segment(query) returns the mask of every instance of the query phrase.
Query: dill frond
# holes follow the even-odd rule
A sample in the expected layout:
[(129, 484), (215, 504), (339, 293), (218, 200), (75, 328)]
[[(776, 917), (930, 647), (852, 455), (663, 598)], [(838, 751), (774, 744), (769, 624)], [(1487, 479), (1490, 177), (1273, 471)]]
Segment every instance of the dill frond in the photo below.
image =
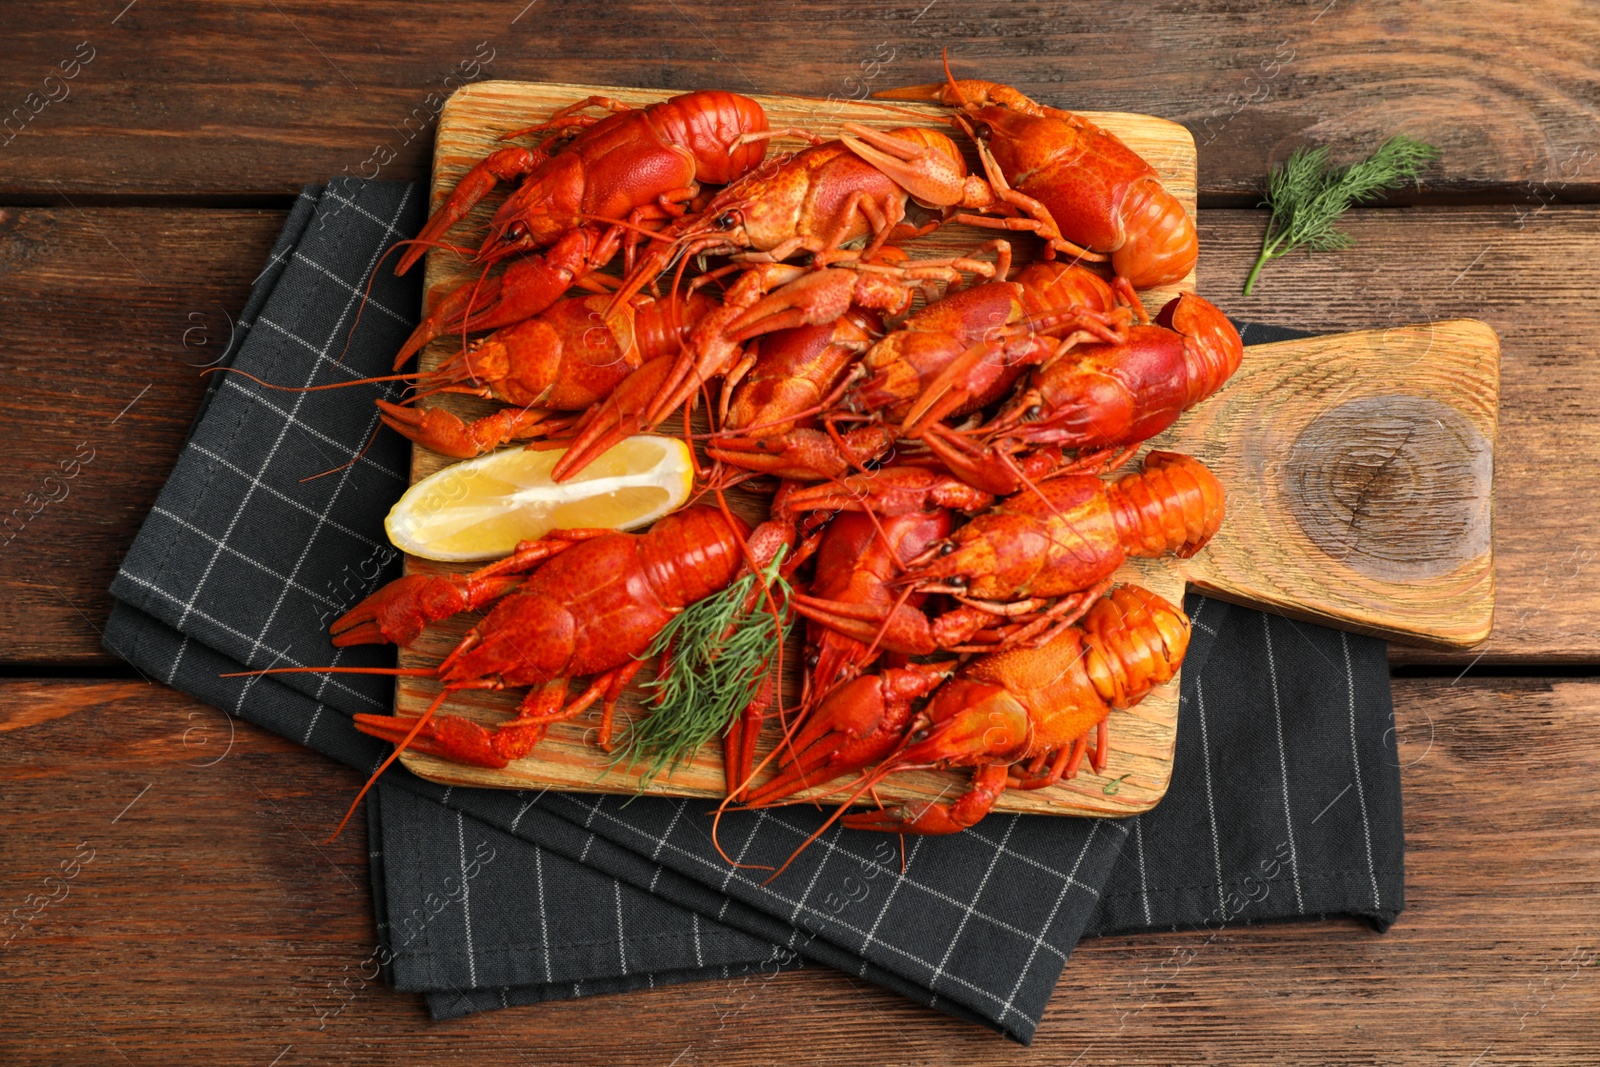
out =
[[(701, 747), (724, 732), (776, 669), (779, 649), (791, 631), (794, 618), (788, 607), (790, 587), (778, 571), (785, 552), (781, 550), (759, 575), (747, 574), (723, 591), (688, 606), (663, 629), (641, 658), (661, 656), (662, 673), (642, 687), (649, 695), (644, 704), (648, 714), (631, 725), (611, 765), (642, 766), (638, 783), (641, 790), (664, 771), (668, 773), (695, 757)], [(773, 604), (783, 622), (774, 617)]]
[(1331, 167), (1327, 148), (1300, 148), (1269, 174), (1264, 206), (1272, 209), (1259, 256), (1246, 281), (1243, 292), (1249, 296), (1264, 264), (1301, 247), (1317, 251), (1342, 250), (1355, 242), (1337, 226), (1337, 220), (1353, 205), (1370, 199), (1377, 194), (1415, 180), (1439, 154), (1437, 148), (1402, 134), (1389, 139), (1367, 158), (1347, 167)]

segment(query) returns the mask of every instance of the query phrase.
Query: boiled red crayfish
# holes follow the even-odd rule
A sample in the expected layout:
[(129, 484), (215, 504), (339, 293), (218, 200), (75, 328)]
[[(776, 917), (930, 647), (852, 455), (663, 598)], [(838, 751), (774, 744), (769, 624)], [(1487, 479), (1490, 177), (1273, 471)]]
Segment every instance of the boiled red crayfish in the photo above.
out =
[[(750, 173), (766, 156), (766, 140), (745, 138), (769, 130), (765, 112), (755, 100), (725, 91), (696, 91), (638, 109), (604, 97), (591, 97), (556, 112), (549, 121), (507, 134), (503, 140), (552, 129), (559, 132), (536, 148), (507, 147), (490, 154), (462, 178), (397, 265), (400, 275), (501, 181), (522, 180), (494, 217), (476, 258), (486, 264), (520, 253), (543, 252), (513, 264), (503, 276), (466, 282), (438, 303), (415, 329), (397, 356), (396, 368), (433, 338), (451, 329), (481, 330), (506, 326), (546, 309), (574, 283), (613, 259), (626, 237), (646, 225), (680, 216), (703, 182), (724, 185)], [(615, 112), (601, 119), (577, 113), (592, 105)]]
[[(860, 257), (870, 259), (906, 217), (907, 189), (838, 141), (820, 141), (812, 147), (775, 159), (720, 191), (703, 209), (681, 217), (668, 226), (623, 282), (620, 298), (641, 290), (675, 260), (701, 255), (726, 254), (748, 263), (781, 261), (805, 251), (821, 266), (851, 241), (868, 235), (872, 239)], [(942, 159), (944, 170), (965, 175), (965, 165), (953, 140), (938, 131), (908, 127), (894, 132)]]
[(826, 434), (840, 462), (829, 467), (823, 457), (827, 449), (815, 449), (792, 469), (780, 463), (757, 468), (780, 477), (840, 476), (850, 472), (853, 464), (883, 453), (892, 442), (893, 432), (881, 422), (842, 432), (818, 429), (819, 417), (849, 380), (861, 355), (885, 334), (881, 317), (870, 309), (854, 307), (831, 322), (818, 325), (802, 325), (769, 333), (750, 341), (748, 358), (724, 379), (722, 415), (718, 430), (708, 442), (707, 453), (712, 459), (744, 468), (743, 457), (770, 441), (778, 452), (788, 452), (792, 441)]
[[(570, 436), (597, 422), (612, 431), (607, 446), (637, 431), (642, 411), (653, 401), (691, 330), (718, 310), (716, 301), (698, 289), (661, 299), (640, 294), (619, 307), (610, 307), (610, 297), (597, 295), (562, 299), (537, 315), (476, 340), (432, 371), (372, 377), (306, 387), (286, 387), (251, 378), (267, 388), (296, 392), (319, 391), (403, 380), (417, 393), (406, 404), (377, 399), (381, 422), (426, 448), (457, 458), (475, 457), (511, 441)], [(419, 406), (418, 400), (441, 393), (470, 395), (507, 404), (503, 409), (469, 422), (442, 408)], [(584, 412), (579, 416), (562, 416), (561, 412)]]
[[(1134, 706), (1154, 687), (1175, 677), (1188, 645), (1190, 622), (1180, 609), (1141, 587), (1125, 584), (1095, 603), (1078, 626), (1068, 628), (1047, 644), (1034, 648), (1015, 648), (982, 656), (970, 662), (942, 687), (908, 732), (907, 744), (871, 774), (871, 783), (903, 770), (976, 766), (973, 789), (951, 804), (908, 805), (895, 811), (864, 813), (845, 818), (851, 828), (917, 833), (950, 833), (972, 825), (988, 813), (1003, 788), (1039, 788), (1073, 775), (1087, 753), (1095, 770), (1103, 770), (1107, 751), (1105, 722), (1110, 711)], [(1097, 736), (1092, 751), (1088, 745), (1091, 731)], [(1019, 773), (1007, 769), (1024, 763)]]
[[(726, 254), (737, 264), (776, 263), (803, 253), (810, 256), (812, 267), (821, 268), (836, 259), (871, 263), (890, 237), (898, 233), (913, 237), (919, 230), (903, 225), (907, 203), (917, 195), (853, 153), (841, 141), (827, 141), (770, 162), (717, 194), (703, 209), (682, 217), (666, 228), (623, 282), (615, 298), (620, 301), (644, 289), (676, 258), (680, 274), (691, 257)], [(725, 372), (735, 362), (698, 352), (687, 353), (668, 390), (647, 417), (656, 424), (708, 380)], [(936, 130), (905, 128), (895, 132), (942, 162), (942, 179), (960, 181), (966, 166), (953, 140)], [(834, 320), (846, 310), (842, 307), (803, 320), (812, 325)], [(763, 332), (803, 324), (795, 319), (765, 324)], [(864, 250), (845, 252), (844, 245), (863, 237), (870, 237)], [(860, 299), (860, 305), (885, 310), (881, 305)], [(747, 329), (737, 341), (755, 335)]]
[[(1109, 482), (1085, 474), (1050, 478), (999, 503), (909, 561), (900, 583), (919, 593), (945, 593), (957, 598), (961, 606), (933, 619), (906, 603), (858, 603), (798, 593), (791, 600), (797, 613), (858, 640), (878, 643), (883, 649), (908, 654), (972, 651), (1047, 640), (1064, 629), (1106, 589), (1113, 573), (1128, 556), (1152, 558), (1172, 554), (1184, 559), (1202, 548), (1219, 529), (1226, 509), (1222, 487), (1211, 472), (1195, 459), (1174, 453), (1149, 452), (1141, 469)], [(827, 509), (837, 495), (871, 494), (870, 477), (828, 493), (823, 486), (809, 496), (810, 505)]]
[[(1104, 456), (1152, 435), (1220, 386), (1239, 364), (1240, 340), (1215, 307), (1186, 295), (1148, 322), (1134, 288), (1182, 278), (1193, 264), (1194, 226), (1140, 158), (1098, 127), (996, 84), (953, 81), (889, 95), (943, 101), (959, 110), (951, 121), (977, 140), (985, 176), (969, 175), (954, 142), (938, 130), (861, 128), (758, 167), (771, 131), (755, 103), (727, 93), (692, 93), (639, 111), (591, 97), (526, 132), (555, 132), (540, 148), (497, 151), (464, 179), (400, 266), (403, 272), (499, 181), (522, 179), (475, 256), (484, 265), (527, 253), (498, 279), (479, 279), (445, 298), (407, 343), (407, 354), (446, 329), (496, 329), (415, 384), (419, 394), (466, 392), (513, 405), (474, 423), (419, 407), (383, 404), (385, 421), (418, 441), (459, 456), (556, 430), (573, 441), (556, 474), (567, 478), (619, 438), (658, 426), (721, 378), (707, 451), (718, 463), (826, 484), (781, 487), (770, 522), (754, 532), (722, 508), (689, 507), (640, 535), (594, 530), (557, 532), (467, 576), (410, 576), (376, 593), (334, 624), (335, 644), (413, 641), (428, 623), (465, 610), (488, 612), (437, 668), (391, 672), (435, 679), (443, 691), (421, 717), (358, 716), (363, 732), (448, 759), (496, 768), (527, 754), (551, 726), (600, 703), (599, 743), (609, 745), (614, 707), (654, 637), (688, 605), (727, 588), (745, 566), (765, 564), (822, 510), (839, 512), (784, 568), (815, 558), (815, 576), (787, 601), (805, 619), (815, 657), (800, 715), (771, 756), (777, 776), (760, 783), (750, 773), (759, 714), (731, 727), (724, 752), (729, 792), (756, 808), (841, 777), (851, 803), (900, 770), (973, 767), (972, 786), (955, 801), (838, 817), (854, 828), (945, 834), (974, 824), (1006, 788), (1040, 788), (1107, 758), (1106, 716), (1173, 676), (1188, 644), (1188, 620), (1158, 596), (1128, 585), (1106, 592), (1126, 556), (1191, 555), (1215, 533), (1225, 511), (1220, 484), (1197, 460), (1155, 451), (1137, 472), (1101, 479)], [(960, 260), (909, 261), (887, 243), (920, 232), (906, 222), (911, 201), (966, 222), (1039, 234), (1053, 251), (1111, 263), (1118, 278), (1061, 262), (1033, 264), (1010, 277), (1010, 246), (999, 240)], [(509, 720), (492, 727), (437, 712), (451, 692), (531, 687)], [(648, 243), (619, 286), (593, 272)], [(730, 257), (689, 284), (679, 286), (689, 261), (711, 254)], [(643, 292), (676, 263), (665, 297)], [(719, 305), (705, 285), (733, 275)], [(602, 119), (580, 113), (591, 104), (618, 112)], [(973, 656), (918, 664), (910, 656)], [(571, 284), (591, 294), (558, 300)], [(570, 679), (590, 681), (569, 701)]]
[[(935, 690), (926, 708), (912, 716), (893, 745), (885, 744), (922, 679), (865, 676), (842, 688), (811, 719), (793, 754), (781, 749), (777, 776), (750, 791), (746, 807), (764, 807), (808, 787), (878, 764), (850, 784), (845, 802), (772, 876), (776, 877), (804, 848), (842, 816), (848, 828), (900, 833), (943, 834), (964, 830), (985, 817), (1006, 788), (1038, 789), (1074, 775), (1085, 755), (1102, 771), (1108, 751), (1107, 717), (1112, 710), (1134, 706), (1156, 686), (1174, 678), (1189, 644), (1189, 621), (1180, 610), (1140, 586), (1124, 585), (1094, 603), (1079, 625), (1063, 630), (1044, 646), (999, 651), (971, 660)], [(971, 787), (953, 802), (912, 802), (894, 809), (843, 815), (849, 805), (891, 775), (912, 770), (942, 770), (974, 767)], [(889, 700), (871, 690), (874, 684), (890, 691)]]
[[(822, 530), (806, 538), (786, 569), (791, 576), (807, 559), (815, 558), (815, 578), (810, 584), (811, 593), (846, 603), (873, 605), (886, 612), (895, 601), (909, 602), (913, 608), (920, 606), (921, 595), (902, 596), (888, 584), (912, 557), (951, 530), (949, 512), (937, 511), (888, 517), (882, 520), (865, 513), (844, 514), (825, 521)], [(880, 651), (876, 645), (812, 622), (807, 627), (807, 662), (797, 724), (802, 722), (816, 702), (872, 664)], [(728, 793), (735, 794), (750, 780), (756, 750), (749, 708), (745, 717), (731, 726), (724, 744)], [(922, 695), (936, 684), (937, 678), (921, 666), (908, 665), (896, 690), (904, 700), (911, 699), (904, 681), (913, 676), (923, 679)], [(879, 689), (880, 695), (888, 696), (888, 689)]]
[[(1164, 188), (1152, 166), (1114, 135), (1074, 113), (1040, 105), (1012, 87), (986, 81), (954, 79), (947, 70), (947, 82), (877, 92), (877, 99), (929, 100), (960, 109), (954, 120), (978, 145), (988, 179), (987, 190), (969, 183), (960, 206), (986, 214), (959, 213), (955, 220), (975, 225), (1038, 233), (1050, 249), (1082, 258), (1110, 261), (1113, 271), (1140, 289), (1177, 282), (1189, 273), (1197, 259), (1198, 243), (1194, 224), (1181, 204)], [(918, 166), (924, 159), (920, 144), (874, 134), (852, 148), (891, 174)]]
[[(1060, 358), (1062, 351), (1091, 339), (1113, 342), (1123, 339), (1131, 311), (1120, 301), (1115, 288), (1082, 267), (1034, 263), (1011, 281), (990, 281), (953, 292), (913, 313), (862, 356), (856, 380), (822, 416), (823, 429), (796, 428), (782, 434), (729, 433), (712, 438), (711, 455), (748, 470), (814, 480), (833, 477), (880, 455), (894, 436), (926, 437), (942, 418), (972, 411), (998, 399), (1030, 365)], [(782, 288), (752, 308), (751, 315), (776, 316), (810, 297), (809, 289), (795, 297)], [(887, 432), (863, 433), (847, 440), (835, 427), (840, 422), (887, 423)], [(1009, 247), (1000, 246), (995, 274), (1002, 277), (1009, 262)], [(819, 287), (821, 272), (802, 280), (812, 289)], [(835, 267), (833, 274), (847, 277), (852, 271)], [(874, 444), (878, 451), (864, 451), (858, 443)]]
[[(764, 564), (793, 536), (789, 527), (767, 523), (752, 535), (745, 522), (718, 508), (698, 506), (669, 515), (642, 535), (605, 529), (556, 531), (537, 541), (523, 542), (512, 555), (468, 575), (405, 575), (365, 599), (331, 626), (336, 646), (377, 643), (410, 644), (429, 623), (463, 612), (493, 607), (435, 669), (290, 668), (268, 673), (306, 672), (388, 673), (439, 679), (444, 690), (422, 717), (357, 715), (355, 725), (365, 733), (459, 762), (497, 768), (528, 753), (554, 722), (570, 719), (601, 700), (600, 744), (608, 747), (615, 702), (645, 661), (639, 658), (662, 628), (683, 608), (730, 585), (747, 561)], [(457, 716), (434, 717), (434, 710), (451, 692), (532, 686), (512, 720), (490, 728)], [(581, 676), (595, 676), (580, 697), (567, 701), (569, 680)]]
[(651, 361), (672, 359), (695, 326), (719, 306), (713, 298), (698, 290), (661, 299), (640, 295), (614, 309), (609, 296), (594, 295), (559, 300), (543, 312), (476, 341), (437, 369), (410, 378), (420, 394), (462, 393), (500, 401), (510, 406), (467, 423), (449, 411), (377, 401), (384, 423), (419, 444), (446, 455), (463, 458), (479, 455), (512, 440), (546, 436), (565, 424), (550, 417), (552, 412), (587, 412), (608, 399), (630, 374)]
[[(670, 414), (691, 403), (704, 384), (715, 377), (731, 376), (735, 384), (758, 363), (745, 349), (748, 338), (791, 325), (789, 317), (765, 313), (771, 290), (808, 306), (800, 321), (816, 321), (830, 328), (802, 335), (794, 333), (768, 347), (769, 361), (756, 378), (769, 382), (786, 373), (810, 379), (811, 384), (830, 367), (881, 333), (878, 312), (905, 310), (918, 288), (959, 278), (958, 266), (994, 269), (985, 262), (957, 260), (908, 268), (884, 268), (886, 272), (820, 271), (783, 263), (763, 263), (744, 271), (724, 295), (724, 305), (704, 316), (690, 333), (678, 356), (664, 368), (644, 367), (652, 376), (643, 409), (599, 413), (583, 427), (553, 472), (557, 480), (568, 479), (628, 434), (656, 427)], [(795, 391), (788, 388), (779, 404), (789, 412), (753, 411), (758, 425), (795, 418), (798, 413), (789, 403)], [(617, 388), (645, 397), (645, 390), (629, 379)], [(803, 394), (807, 380), (789, 383)], [(846, 279), (843, 287), (833, 283), (839, 275)]]
[(934, 424), (922, 433), (923, 443), (954, 471), (976, 486), (1006, 485), (1014, 478), (1015, 454), (1044, 445), (1094, 454), (1127, 448), (1162, 432), (1184, 412), (1221, 388), (1242, 361), (1243, 345), (1237, 331), (1216, 306), (1190, 293), (1168, 302), (1153, 325), (1134, 325), (1123, 342), (1083, 344), (1064, 357), (1037, 368), (988, 423), (960, 429)]
[[(892, 584), (910, 561), (922, 555), (927, 547), (949, 535), (952, 525), (950, 513), (942, 509), (880, 517), (864, 512), (842, 513), (829, 521), (817, 545), (815, 578), (809, 584), (808, 598), (832, 604), (852, 605), (887, 616), (897, 604), (912, 612), (920, 610), (924, 596), (918, 592), (903, 598)], [(807, 697), (825, 695), (841, 681), (868, 667), (879, 648), (869, 635), (849, 635), (821, 621), (811, 621), (807, 628), (807, 643), (814, 652), (814, 662), (808, 658)]]

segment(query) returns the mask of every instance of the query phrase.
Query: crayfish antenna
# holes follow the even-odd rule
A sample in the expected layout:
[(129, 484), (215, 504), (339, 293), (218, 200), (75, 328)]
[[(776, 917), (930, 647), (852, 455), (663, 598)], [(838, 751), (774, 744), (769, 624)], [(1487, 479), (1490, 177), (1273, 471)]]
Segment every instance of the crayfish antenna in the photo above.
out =
[(665, 234), (630, 221), (593, 213), (578, 213), (576, 217), (585, 221), (598, 222), (634, 233), (643, 238), (670, 242), (672, 238)]
[(942, 65), (946, 75), (947, 83), (959, 106), (964, 108), (968, 106), (968, 102), (961, 90), (957, 81), (954, 77), (948, 60), (948, 47), (944, 47), (941, 52)]
[(925, 112), (897, 106), (882, 102), (889, 99), (916, 100), (932, 99), (931, 97), (911, 95), (893, 95), (913, 92), (922, 89), (940, 89), (936, 82), (933, 86), (919, 86), (893, 90), (883, 90), (873, 93), (871, 98), (856, 101), (857, 103), (873, 107), (887, 112), (910, 117), (926, 122), (932, 118)]
[[(741, 869), (764, 870), (774, 870), (768, 864), (745, 864), (730, 858), (720, 844), (718, 833), (720, 826), (720, 819), (737, 797), (746, 792), (750, 784), (766, 766), (784, 747), (780, 743), (750, 773), (738, 789), (726, 796), (714, 811), (711, 839), (719, 854), (730, 866)], [(859, 796), (862, 790), (877, 785), (875, 780), (851, 795), (824, 825), (796, 849), (782, 867), (776, 870), (763, 885), (775, 878), (811, 843), (827, 829)], [(831, 789), (817, 797), (788, 802), (791, 804), (812, 803), (850, 787), (849, 783)], [(791, 741), (793, 734), (800, 724), (799, 720), (785, 733), (785, 743)], [(759, 810), (757, 808), (741, 807), (730, 810), (745, 811)]]
[(362, 448), (349, 460), (330, 469), (299, 479), (299, 483), (303, 484), (331, 474), (337, 473), (353, 466), (361, 460), (375, 443), (379, 434), (384, 427), (380, 420)]
[[(787, 748), (792, 758), (798, 762), (800, 758), (793, 748), (793, 739), (805, 721), (803, 717), (797, 717), (795, 723), (787, 727), (782, 740), (751, 771), (737, 789), (724, 798), (713, 813), (712, 842), (723, 859), (733, 867), (742, 869), (773, 870), (770, 866), (762, 864), (744, 864), (730, 858), (720, 844), (718, 836), (721, 816), (738, 797), (744, 794), (768, 764)], [(896, 753), (892, 753), (878, 771), (862, 775), (855, 790), (835, 811), (824, 824), (794, 851), (785, 862), (762, 885), (768, 884), (788, 867), (802, 852), (834, 823), (865, 791), (875, 788), (882, 778), (896, 768), (888, 767)], [(823, 797), (831, 796), (851, 787), (851, 782), (829, 789), (818, 797), (789, 801), (788, 804), (815, 803)], [(752, 808), (740, 808), (735, 810), (757, 810)]]
[(626, 276), (603, 314), (608, 318), (657, 279), (659, 275), (681, 259), (685, 261), (701, 249), (715, 245), (719, 240), (708, 227), (683, 226), (675, 236), (659, 232), (655, 236), (666, 243), (666, 247), (655, 245), (638, 261), (633, 271)]
[[(948, 58), (948, 46), (941, 51), (942, 64), (946, 77), (946, 83), (930, 83), (877, 91), (872, 94), (874, 99), (888, 99), (914, 101), (938, 101), (950, 104), (948, 100), (943, 99), (947, 92), (955, 101), (954, 106), (965, 108), (970, 104), (953, 75)], [(922, 113), (908, 112), (920, 118), (927, 118)]]
[(363, 798), (383, 773), (406, 749), (421, 730), (428, 724), (438, 708), (450, 694), (450, 689), (443, 689), (422, 714), (405, 737), (395, 746), (394, 750), (369, 777), (352, 802), (345, 815), (333, 832), (323, 843), (328, 845), (338, 838)]
[(772, 870), (772, 868), (766, 865), (740, 863), (729, 856), (720, 844), (718, 833), (720, 825), (720, 819), (728, 803), (734, 798), (732, 793), (720, 803), (713, 815), (713, 823), (711, 837), (712, 842), (719, 854), (732, 868), (745, 869)]
[(420, 238), (398, 240), (381, 255), (370, 273), (355, 317), (347, 334), (345, 343), (336, 362), (342, 364), (350, 343), (358, 326), (366, 304), (370, 299), (370, 291), (383, 264), (391, 253), (403, 248), (413, 247), (442, 248), (463, 255), (470, 255), (473, 250), (438, 240), (427, 240)]
[(862, 776), (861, 784), (846, 799), (839, 804), (825, 822), (794, 850), (786, 860), (766, 879), (762, 882), (763, 886), (768, 885), (785, 871), (804, 851), (828, 830), (842, 817), (861, 795), (875, 788), (888, 775), (903, 768), (894, 766), (892, 756), (879, 769)]
[[(310, 666), (265, 669), (221, 674), (222, 678), (251, 677), (295, 673), (343, 673), (401, 677), (437, 677), (438, 672), (431, 668), (327, 667)], [(323, 843), (330, 843), (338, 837), (353, 814), (357, 806), (380, 776), (400, 755), (429, 721), (451, 691), (443, 690), (429, 706), (406, 736), (371, 775), (334, 831)]]
[(473, 317), (473, 309), (477, 303), (479, 293), (492, 267), (492, 263), (486, 263), (475, 281), (462, 317), (461, 326), (461, 343), (463, 351), (467, 350), (469, 346), (469, 340), (468, 336), (471, 331), (471, 321)]
[(233, 367), (218, 366), (207, 368), (201, 372), (203, 377), (215, 372), (226, 372), (240, 375), (269, 390), (302, 393), (339, 389), (349, 387), (398, 381), (412, 381), (417, 377), (416, 373), (387, 375), (356, 379), (349, 381), (299, 387), (284, 386), (268, 382), (246, 371)]
[[(723, 492), (740, 486), (761, 476), (758, 472), (741, 470), (713, 457), (708, 467), (702, 472), (701, 487), (690, 499), (689, 504), (696, 504), (707, 494)], [(766, 491), (759, 487), (755, 487), (748, 491), (759, 492)], [(697, 440), (704, 435), (693, 435)]]

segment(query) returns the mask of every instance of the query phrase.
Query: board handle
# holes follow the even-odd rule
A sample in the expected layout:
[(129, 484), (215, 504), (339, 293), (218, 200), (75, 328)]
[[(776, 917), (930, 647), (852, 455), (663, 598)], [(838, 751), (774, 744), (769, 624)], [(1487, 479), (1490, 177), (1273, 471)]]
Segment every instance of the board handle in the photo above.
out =
[(1186, 580), (1210, 595), (1263, 610), (1410, 643), (1459, 649), (1486, 639), (1493, 619), (1492, 483), (1498, 395), (1499, 340), (1490, 326), (1475, 320), (1446, 321), (1301, 339), (1247, 348), (1240, 369), (1224, 390), (1187, 416), (1156, 445), (1197, 456), (1215, 471), (1228, 493), (1228, 517), (1209, 547), (1181, 566)]

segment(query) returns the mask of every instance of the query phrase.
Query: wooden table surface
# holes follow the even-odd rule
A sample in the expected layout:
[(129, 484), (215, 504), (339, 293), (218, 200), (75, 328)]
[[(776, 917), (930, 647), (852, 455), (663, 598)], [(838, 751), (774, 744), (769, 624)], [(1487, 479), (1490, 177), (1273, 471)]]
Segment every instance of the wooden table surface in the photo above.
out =
[[(674, 0), (649, 4), (254, 2), (12, 0), (0, 47), (0, 374), (14, 385), (0, 415), (0, 512), (19, 507), (63, 461), (89, 454), (69, 489), (0, 550), (0, 906), (19, 909), (81, 845), (96, 857), (0, 954), (0, 1063), (387, 1063), (423, 1053), (435, 1064), (933, 1063), (1600, 1063), (1600, 709), (1600, 356), (1600, 21), (1584, 3), (1218, 2), (1137, 7), (1100, 2), (856, 4)], [(298, 186), (340, 174), (424, 178), (437, 96), (466, 76), (857, 96), (867, 88), (935, 80), (943, 47), (963, 74), (1008, 82), (1051, 105), (1154, 113), (1186, 123), (1200, 142), (1200, 291), (1234, 315), (1317, 329), (1351, 329), (1474, 315), (1493, 324), (1504, 342), (1496, 501), (1499, 602), (1494, 635), (1481, 649), (1451, 654), (1393, 650), (1408, 845), (1407, 912), (1386, 936), (1345, 919), (1087, 941), (1073, 954), (1031, 1050), (825, 969), (775, 977), (753, 999), (736, 981), (555, 1003), (430, 1023), (418, 997), (365, 983), (337, 1016), (326, 1015), (374, 939), (361, 829), (316, 846), (359, 784), (357, 774), (141, 678), (99, 647), (110, 578), (172, 465), (202, 390), (196, 367), (216, 358)], [(1350, 216), (1353, 251), (1275, 261), (1250, 299), (1239, 294), (1266, 220), (1254, 201), (1267, 167), (1304, 142), (1359, 147), (1401, 130), (1440, 145), (1444, 159), (1422, 185)]]

